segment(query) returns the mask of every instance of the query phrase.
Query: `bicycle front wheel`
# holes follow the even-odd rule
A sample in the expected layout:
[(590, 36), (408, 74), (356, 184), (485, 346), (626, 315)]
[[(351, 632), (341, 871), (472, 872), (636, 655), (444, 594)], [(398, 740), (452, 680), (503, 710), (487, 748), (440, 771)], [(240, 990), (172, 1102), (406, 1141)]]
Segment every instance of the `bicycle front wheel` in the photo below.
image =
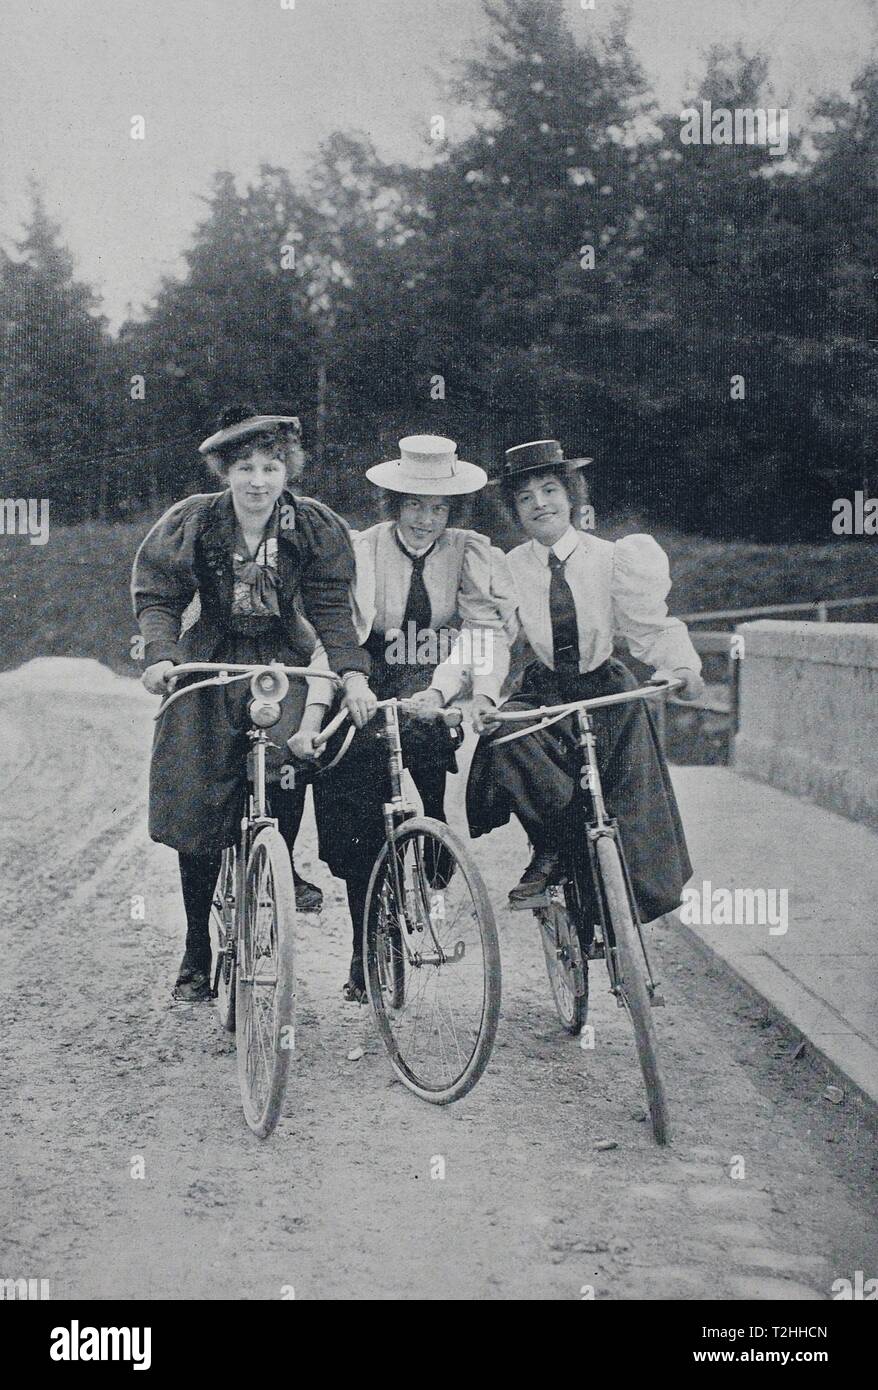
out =
[(617, 845), (609, 836), (602, 836), (597, 841), (597, 854), (613, 935), (615, 955), (616, 982), (633, 1024), (639, 1060), (646, 1088), (653, 1133), (657, 1143), (666, 1144), (669, 1138), (668, 1110), (652, 1018), (652, 1006), (641, 963), (643, 952), (631, 910), (627, 888)]
[(269, 826), (258, 834), (247, 862), (236, 965), (236, 1022), (238, 1070), (244, 1115), (250, 1128), (263, 1139), (272, 1133), (279, 1120), (295, 1038), (295, 893), (289, 851), (278, 830)]
[(574, 913), (564, 886), (551, 886), (548, 892), (549, 904), (535, 910), (553, 999), (559, 1019), (566, 1031), (576, 1037), (586, 1022), (588, 1009), (588, 962), (583, 955)]
[(224, 850), (210, 914), (210, 933), (213, 956), (212, 971), (213, 989), (222, 1026), (227, 1032), (235, 1032), (236, 936), (236, 895), (237, 891), (236, 874), (237, 853), (234, 847)]
[(395, 1073), (420, 1098), (441, 1105), (461, 1098), (475, 1085), (488, 1063), (496, 1034), (501, 994), (499, 945), (493, 913), (484, 883), (469, 853), (444, 823), (424, 816), (406, 821), (380, 853), (370, 879), (364, 918), (364, 962), (369, 998)]

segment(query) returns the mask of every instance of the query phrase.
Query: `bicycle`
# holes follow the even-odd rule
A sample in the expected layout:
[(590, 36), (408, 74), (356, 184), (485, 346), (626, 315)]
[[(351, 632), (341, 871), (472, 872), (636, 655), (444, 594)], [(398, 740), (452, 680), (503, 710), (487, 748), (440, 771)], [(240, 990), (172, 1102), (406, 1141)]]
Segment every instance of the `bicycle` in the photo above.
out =
[(247, 759), (248, 798), (241, 824), (239, 845), (224, 849), (211, 911), (212, 988), (224, 1030), (235, 1033), (239, 1082), (246, 1123), (262, 1139), (275, 1130), (281, 1111), (295, 1039), (296, 991), (295, 940), (296, 906), (290, 851), (268, 809), (265, 760), (269, 731), (281, 719), (281, 702), (289, 690), (289, 678), (319, 675), (339, 683), (334, 673), (284, 665), (204, 663), (179, 664), (171, 675), (175, 685), (184, 676), (210, 672), (216, 674), (173, 691), (155, 716), (158, 721), (177, 700), (196, 690), (250, 680), (248, 712), (252, 727), (247, 732), (253, 756)]
[[(494, 1047), (501, 995), (499, 946), (492, 906), (484, 882), (468, 850), (443, 821), (418, 815), (403, 791), (404, 762), (398, 715), (413, 708), (407, 700), (393, 698), (377, 702), (386, 722), (381, 737), (387, 742), (390, 797), (383, 807), (385, 843), (377, 855), (368, 886), (363, 922), (363, 956), (368, 998), (395, 1074), (412, 1093), (433, 1104), (447, 1104), (467, 1094), (481, 1077)], [(344, 710), (334, 717), (314, 740), (315, 750), (322, 749), (348, 716)], [(460, 709), (444, 709), (432, 715), (453, 727), (463, 721)], [(352, 728), (326, 772), (346, 754), (354, 732)]]
[(560, 1021), (568, 1032), (577, 1036), (586, 1022), (588, 1007), (588, 967), (591, 960), (604, 959), (609, 973), (611, 991), (630, 1016), (647, 1095), (653, 1133), (658, 1144), (669, 1141), (668, 1110), (651, 1011), (665, 1003), (651, 968), (616, 819), (607, 815), (596, 754), (596, 741), (589, 711), (637, 699), (655, 698), (683, 685), (678, 680), (656, 682), (630, 691), (525, 710), (491, 712), (491, 721), (503, 724), (537, 720), (527, 728), (492, 740), (492, 747), (524, 737), (572, 715), (576, 718), (581, 762), (577, 779), (584, 818), (586, 854), (573, 856), (562, 881), (549, 886), (539, 903), (525, 905), (537, 918), (553, 998)]

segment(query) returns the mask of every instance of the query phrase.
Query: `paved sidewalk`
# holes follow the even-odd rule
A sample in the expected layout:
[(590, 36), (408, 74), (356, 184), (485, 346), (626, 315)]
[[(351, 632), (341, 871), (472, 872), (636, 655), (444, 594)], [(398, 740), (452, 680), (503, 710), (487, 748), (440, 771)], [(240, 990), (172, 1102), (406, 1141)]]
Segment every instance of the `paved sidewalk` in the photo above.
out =
[[(674, 767), (672, 771), (694, 868), (689, 887), (708, 899), (719, 890), (788, 889), (787, 932), (764, 925), (723, 925), (703, 921), (683, 926), (781, 1013), (828, 1062), (878, 1105), (878, 1055), (876, 1021), (878, 984), (878, 834), (848, 819), (723, 767)], [(713, 915), (717, 915), (720, 900), (714, 897)], [(768, 906), (779, 899), (769, 891)]]

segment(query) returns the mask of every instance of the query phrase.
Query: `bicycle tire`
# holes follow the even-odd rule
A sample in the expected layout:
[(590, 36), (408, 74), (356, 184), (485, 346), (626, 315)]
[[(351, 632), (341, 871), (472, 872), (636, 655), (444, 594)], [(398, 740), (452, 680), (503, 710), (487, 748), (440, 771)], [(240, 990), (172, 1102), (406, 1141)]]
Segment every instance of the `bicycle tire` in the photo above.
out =
[[(563, 890), (550, 891), (550, 904), (535, 910), (552, 996), (558, 1018), (565, 1030), (572, 1036), (578, 1036), (586, 1022), (588, 1011), (588, 962), (583, 953), (575, 918)], [(581, 985), (576, 976), (581, 976)]]
[[(276, 827), (265, 827), (257, 836), (249, 856), (245, 875), (236, 966), (236, 1037), (239, 1081), (246, 1124), (262, 1139), (273, 1133), (280, 1117), (295, 1038), (296, 985), (295, 980), (295, 891), (288, 847)], [(267, 971), (259, 965), (268, 959)], [(260, 1064), (264, 1077), (260, 1084)]]
[(652, 1007), (643, 972), (638, 959), (642, 951), (632, 913), (625, 878), (617, 845), (609, 836), (601, 836), (597, 841), (597, 853), (605, 896), (614, 937), (619, 989), (633, 1025), (638, 1056), (646, 1090), (653, 1133), (657, 1142), (663, 1145), (669, 1142), (670, 1132), (666, 1096), (658, 1055), (657, 1043), (652, 1018)]
[(237, 925), (236, 904), (237, 887), (236, 882), (237, 851), (232, 847), (224, 851), (211, 907), (210, 922), (211, 943), (213, 951), (212, 978), (218, 1013), (223, 1030), (231, 1033), (235, 1031), (236, 993), (236, 970), (235, 966)]
[[(499, 1016), (501, 993), (500, 951), (492, 905), (477, 866), (459, 839), (444, 823), (426, 816), (407, 819), (378, 855), (369, 882), (363, 924), (363, 946), (367, 991), (380, 1035), (388, 1051), (394, 1072), (410, 1091), (432, 1104), (448, 1104), (467, 1094), (483, 1073), (493, 1049)], [(481, 954), (481, 997), (476, 999), (475, 971), (456, 977), (472, 988), (472, 1017), (478, 1016), (473, 1036), (462, 1051), (455, 1033), (453, 1043), (460, 1061), (453, 1064), (453, 1075), (437, 1076), (441, 1063), (431, 1068), (427, 1059), (415, 1061), (418, 1045), (404, 1046), (401, 1041), (407, 1026), (406, 1015), (410, 1005), (416, 1026), (423, 1013), (426, 1027), (435, 1026), (436, 1051), (443, 1054), (451, 1045), (447, 1032), (443, 1041), (443, 1027), (454, 1032), (458, 1013), (444, 1014), (435, 997), (442, 972), (456, 971), (466, 952), (442, 962), (414, 963), (404, 954), (402, 998), (388, 999), (381, 980), (382, 921), (390, 915), (392, 927), (410, 936), (397, 901), (391, 852), (405, 860), (403, 871), (409, 874), (420, 861), (422, 880), (424, 862), (442, 863), (442, 886), (431, 890), (445, 895), (452, 886), (469, 897)], [(430, 921), (438, 932), (431, 908), (422, 901), (416, 905), (422, 916), (421, 939), (429, 944)], [(425, 993), (436, 985), (430, 1004), (423, 1008)], [(415, 899), (425, 894), (416, 884), (410, 890)], [(454, 1008), (462, 1011), (460, 994)]]

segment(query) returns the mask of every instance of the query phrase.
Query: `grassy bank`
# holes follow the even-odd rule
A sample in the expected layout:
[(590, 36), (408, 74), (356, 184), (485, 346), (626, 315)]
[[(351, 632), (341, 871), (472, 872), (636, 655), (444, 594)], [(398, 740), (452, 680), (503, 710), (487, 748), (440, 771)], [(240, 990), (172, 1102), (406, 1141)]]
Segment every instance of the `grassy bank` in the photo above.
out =
[[(136, 630), (129, 603), (128, 584), (133, 556), (151, 518), (129, 523), (53, 526), (46, 546), (32, 546), (24, 537), (0, 536), (0, 669), (10, 669), (34, 657), (50, 655), (93, 657), (122, 674), (137, 674), (141, 667), (130, 659), (131, 642)], [(868, 539), (822, 545), (765, 546), (740, 543), (718, 543), (660, 528), (652, 531), (670, 556), (674, 584), (670, 609), (680, 612), (852, 596), (878, 592), (875, 541)], [(602, 527), (600, 533), (610, 538), (648, 528), (632, 517)], [(878, 610), (854, 610), (853, 618), (878, 620)]]

